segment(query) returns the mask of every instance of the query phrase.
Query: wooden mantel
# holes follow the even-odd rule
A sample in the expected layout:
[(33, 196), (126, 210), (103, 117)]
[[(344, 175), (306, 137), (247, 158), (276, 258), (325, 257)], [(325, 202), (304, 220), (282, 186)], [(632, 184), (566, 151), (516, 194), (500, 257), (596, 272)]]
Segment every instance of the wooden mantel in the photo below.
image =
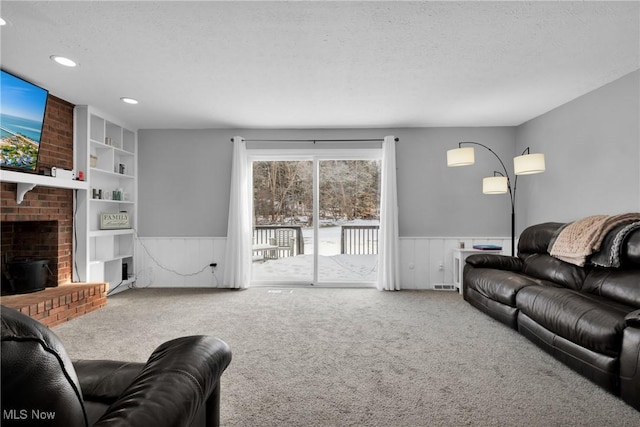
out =
[(24, 199), (25, 194), (37, 186), (42, 186), (56, 188), (89, 190), (89, 186), (88, 182), (53, 177), (35, 174), (5, 170), (0, 170), (0, 181), (7, 182), (17, 183), (16, 199), (16, 203), (20, 204)]

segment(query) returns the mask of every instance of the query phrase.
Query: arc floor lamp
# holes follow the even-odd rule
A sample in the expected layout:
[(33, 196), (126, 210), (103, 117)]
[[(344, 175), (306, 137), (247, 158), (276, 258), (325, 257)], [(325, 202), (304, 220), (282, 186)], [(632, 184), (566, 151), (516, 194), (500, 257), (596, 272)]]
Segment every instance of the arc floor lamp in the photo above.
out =
[(541, 173), (545, 171), (545, 163), (544, 154), (538, 153), (530, 153), (530, 148), (528, 147), (523, 151), (521, 155), (514, 157), (514, 171), (515, 177), (513, 181), (513, 185), (506, 167), (504, 163), (501, 159), (492, 149), (481, 143), (468, 141), (466, 142), (459, 142), (459, 148), (447, 150), (447, 166), (452, 167), (473, 165), (475, 162), (475, 154), (474, 147), (463, 147), (463, 144), (468, 145), (476, 145), (485, 148), (495, 156), (502, 167), (502, 171), (494, 171), (492, 176), (483, 178), (483, 194), (502, 194), (509, 193), (511, 205), (511, 254), (515, 257), (515, 210), (517, 179), (519, 175), (525, 175)]

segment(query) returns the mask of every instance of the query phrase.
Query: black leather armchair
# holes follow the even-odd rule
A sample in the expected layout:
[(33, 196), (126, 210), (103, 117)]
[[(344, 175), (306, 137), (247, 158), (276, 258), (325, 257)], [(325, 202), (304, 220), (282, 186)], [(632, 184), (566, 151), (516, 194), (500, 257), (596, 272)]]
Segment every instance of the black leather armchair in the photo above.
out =
[(2, 426), (124, 426), (147, 427), (206, 425), (219, 426), (220, 390), (220, 377), (231, 361), (231, 353), (227, 344), (217, 338), (206, 336), (191, 336), (174, 339), (159, 346), (145, 363), (131, 363), (112, 361), (71, 361), (56, 335), (50, 330), (33, 319), (13, 309), (1, 307), (1, 356)]

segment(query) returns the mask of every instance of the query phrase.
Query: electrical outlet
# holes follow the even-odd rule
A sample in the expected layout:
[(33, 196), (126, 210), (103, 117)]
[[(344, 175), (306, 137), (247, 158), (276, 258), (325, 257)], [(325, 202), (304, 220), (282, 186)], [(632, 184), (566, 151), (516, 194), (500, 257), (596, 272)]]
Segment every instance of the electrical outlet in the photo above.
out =
[(440, 271), (444, 270), (444, 264), (441, 260), (439, 263), (439, 267), (438, 267)]

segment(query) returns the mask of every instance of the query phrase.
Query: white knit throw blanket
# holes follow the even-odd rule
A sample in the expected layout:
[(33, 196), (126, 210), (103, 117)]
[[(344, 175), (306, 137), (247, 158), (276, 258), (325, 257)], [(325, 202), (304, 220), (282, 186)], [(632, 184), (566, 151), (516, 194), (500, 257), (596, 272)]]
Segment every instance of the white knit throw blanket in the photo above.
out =
[(550, 255), (569, 263), (581, 266), (585, 265), (587, 257), (598, 251), (604, 238), (609, 231), (621, 224), (640, 220), (640, 213), (627, 213), (616, 215), (595, 215), (584, 218), (571, 223), (561, 230), (551, 248)]

